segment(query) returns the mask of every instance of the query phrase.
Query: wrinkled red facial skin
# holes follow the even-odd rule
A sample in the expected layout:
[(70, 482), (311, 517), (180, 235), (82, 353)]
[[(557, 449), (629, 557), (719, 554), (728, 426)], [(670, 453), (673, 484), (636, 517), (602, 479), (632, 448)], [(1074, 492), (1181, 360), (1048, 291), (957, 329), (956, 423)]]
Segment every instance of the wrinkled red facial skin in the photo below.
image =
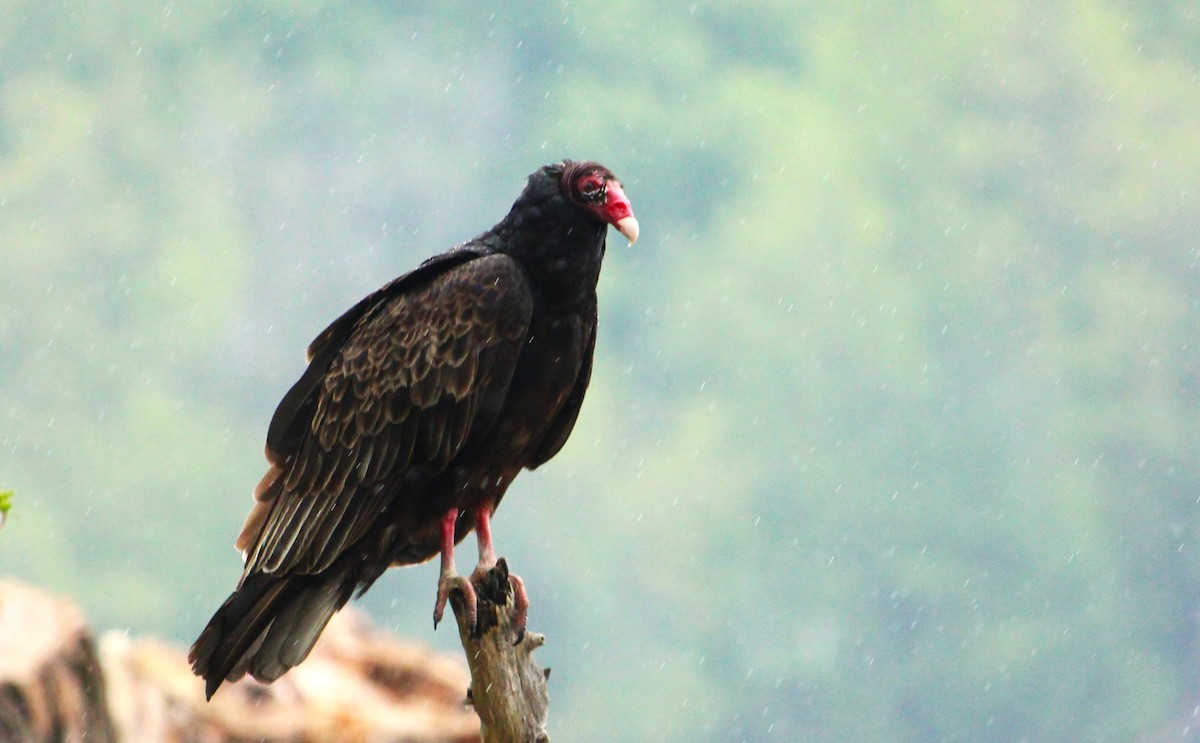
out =
[(604, 220), (615, 226), (618, 221), (633, 214), (631, 203), (624, 193), (619, 183), (614, 180), (608, 180), (606, 186), (606, 201), (601, 210)]
[[(562, 176), (563, 189), (573, 203), (592, 214), (597, 219), (616, 227), (620, 220), (633, 216), (632, 206), (620, 183), (610, 171), (594, 162), (575, 163), (568, 161), (564, 161), (567, 167)], [(596, 192), (602, 185), (604, 190), (604, 203), (596, 203), (595, 199), (600, 195)]]

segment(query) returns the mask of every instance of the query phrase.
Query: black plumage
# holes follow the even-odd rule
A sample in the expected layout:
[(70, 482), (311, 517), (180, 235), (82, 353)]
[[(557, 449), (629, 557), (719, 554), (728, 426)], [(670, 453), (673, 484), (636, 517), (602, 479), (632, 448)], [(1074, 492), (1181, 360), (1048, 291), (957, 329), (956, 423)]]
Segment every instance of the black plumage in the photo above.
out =
[[(443, 556), (435, 619), (440, 618), (449, 590), (471, 588), (454, 570), (453, 545), (477, 529), (481, 571), (495, 564), (488, 520), (518, 471), (539, 466), (559, 452), (574, 425), (590, 376), (597, 320), (596, 289), (609, 223), (634, 242), (638, 226), (618, 181), (603, 165), (566, 161), (536, 170), (506, 217), (489, 231), (425, 263), (366, 297), (324, 330), (308, 348), (309, 367), (277, 407), (268, 429), (266, 447), (269, 468), (255, 491), (256, 502), (236, 543), (245, 555), (245, 569), (237, 589), (214, 615), (190, 651), (194, 672), (206, 679), (209, 697), (223, 681), (249, 674), (270, 682), (306, 657), (328, 620), (356, 591), (363, 592), (390, 566), (412, 564)], [(518, 579), (518, 602), (525, 598)]]

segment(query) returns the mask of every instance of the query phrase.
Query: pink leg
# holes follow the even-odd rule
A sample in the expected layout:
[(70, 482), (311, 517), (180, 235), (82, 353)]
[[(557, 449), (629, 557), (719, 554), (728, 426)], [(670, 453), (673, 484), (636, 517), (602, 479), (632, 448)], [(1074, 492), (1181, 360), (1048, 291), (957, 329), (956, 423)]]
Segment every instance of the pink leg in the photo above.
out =
[[(476, 524), (475, 528), (479, 550), (479, 561), (471, 578), (481, 578), (497, 564), (497, 559), (493, 545), (490, 525), (491, 507), (485, 503), (475, 507)], [(519, 642), (524, 633), (529, 605), (528, 596), (522, 579), (510, 573), (508, 578), (513, 591), (515, 615), (513, 621), (517, 631)]]
[(438, 585), (438, 590), (433, 617), (435, 630), (442, 618), (447, 601), (451, 592), (456, 589), (462, 592), (468, 620), (471, 626), (475, 628), (477, 617), (477, 597), (470, 580), (458, 575), (455, 568), (454, 557), (454, 538), (459, 511), (453, 507), (442, 517), (440, 538), (441, 548), (441, 566)]
[(476, 534), (479, 551), (479, 562), (476, 569), (479, 573), (496, 566), (497, 560), (493, 545), (490, 525), (491, 509), (484, 503), (475, 508), (476, 522)]

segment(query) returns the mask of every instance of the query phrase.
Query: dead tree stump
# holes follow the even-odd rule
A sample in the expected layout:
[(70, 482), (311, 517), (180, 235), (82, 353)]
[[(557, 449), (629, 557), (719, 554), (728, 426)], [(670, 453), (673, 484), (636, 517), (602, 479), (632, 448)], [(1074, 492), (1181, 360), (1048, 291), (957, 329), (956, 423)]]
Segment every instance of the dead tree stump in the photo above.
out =
[(480, 718), (482, 743), (550, 743), (546, 728), (549, 702), (547, 684), (550, 669), (544, 669), (533, 659), (532, 652), (546, 642), (544, 636), (527, 632), (520, 639), (514, 626), (515, 608), (506, 563), (502, 558), (496, 567), (473, 583), (478, 599), (478, 627), (474, 633), (468, 624), (461, 593), (452, 594), (450, 602), (456, 618), (460, 636), (472, 677), (468, 698)]
[(14, 581), (0, 581), (0, 741), (87, 743), (114, 743), (116, 738), (106, 703), (104, 679), (96, 654), (93, 639), (81, 614), (69, 603)]

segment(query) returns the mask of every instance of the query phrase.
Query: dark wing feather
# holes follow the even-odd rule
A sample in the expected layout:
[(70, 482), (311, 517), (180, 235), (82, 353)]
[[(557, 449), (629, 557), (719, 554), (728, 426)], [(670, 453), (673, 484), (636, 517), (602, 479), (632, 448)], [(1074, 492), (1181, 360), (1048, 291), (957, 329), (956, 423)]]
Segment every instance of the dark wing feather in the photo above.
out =
[(293, 453), (275, 463), (260, 486), (258, 499), (238, 542), (247, 552), (245, 576), (255, 572), (320, 572), (374, 523), (399, 483), (415, 470), (430, 476), (444, 470), (475, 428), (490, 429), (509, 383), (529, 325), (533, 302), (523, 273), (508, 256), (491, 255), (457, 265), (424, 285), (400, 293), (365, 311), (327, 363), (317, 385), (288, 415), (311, 409), (309, 420), (288, 422), (290, 429), (304, 424), (299, 440)]
[(316, 390), (320, 386), (331, 363), (362, 319), (373, 309), (400, 293), (416, 289), (441, 273), (479, 256), (468, 250), (459, 250), (431, 258), (419, 267), (396, 279), (361, 300), (335, 320), (316, 337), (309, 346), (306, 354), (309, 364), (302, 376), (285, 395), (277, 407), (268, 428), (266, 449), (268, 458), (272, 463), (281, 463), (296, 452), (307, 430), (316, 400)]

